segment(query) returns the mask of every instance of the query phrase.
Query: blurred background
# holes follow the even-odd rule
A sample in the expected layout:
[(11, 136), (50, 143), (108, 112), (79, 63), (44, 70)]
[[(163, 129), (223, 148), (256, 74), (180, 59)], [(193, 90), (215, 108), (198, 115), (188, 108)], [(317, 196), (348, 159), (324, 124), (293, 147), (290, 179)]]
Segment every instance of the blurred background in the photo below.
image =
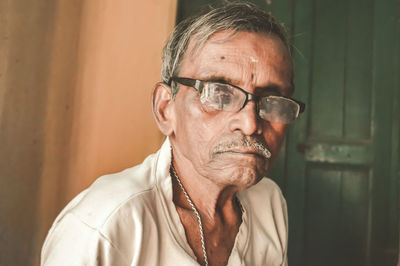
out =
[[(40, 249), (51, 223), (67, 202), (101, 175), (121, 170), (139, 163), (149, 154), (157, 150), (163, 140), (153, 121), (150, 104), (152, 87), (160, 78), (161, 50), (175, 23), (208, 5), (219, 1), (195, 0), (0, 0), (0, 265), (38, 265)], [(259, 6), (269, 11), (286, 25), (292, 38), (295, 67), (296, 98), (307, 103), (306, 114), (291, 128), (279, 158), (269, 176), (280, 185), (288, 202), (289, 216), (289, 265), (313, 266), (326, 265), (377, 266), (396, 265), (399, 250), (400, 109), (400, 0), (252, 0)]]

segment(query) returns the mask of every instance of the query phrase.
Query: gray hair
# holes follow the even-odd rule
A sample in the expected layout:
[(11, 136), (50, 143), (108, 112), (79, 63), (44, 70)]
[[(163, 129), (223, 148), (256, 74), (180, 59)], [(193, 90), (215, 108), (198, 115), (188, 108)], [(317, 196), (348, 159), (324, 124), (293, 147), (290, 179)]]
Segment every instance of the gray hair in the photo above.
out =
[[(212, 9), (207, 12), (187, 18), (178, 24), (173, 32), (164, 48), (162, 58), (162, 70), (161, 77), (163, 82), (171, 86), (170, 79), (179, 73), (179, 68), (191, 38), (196, 35), (196, 49), (200, 48), (208, 39), (210, 36), (219, 31), (229, 30), (233, 32), (232, 34), (245, 31), (248, 32), (274, 34), (280, 39), (290, 52), (290, 45), (285, 27), (280, 23), (270, 14), (251, 3), (240, 1), (238, 2), (228, 2), (216, 8)], [(172, 85), (172, 91), (174, 97), (178, 89)]]

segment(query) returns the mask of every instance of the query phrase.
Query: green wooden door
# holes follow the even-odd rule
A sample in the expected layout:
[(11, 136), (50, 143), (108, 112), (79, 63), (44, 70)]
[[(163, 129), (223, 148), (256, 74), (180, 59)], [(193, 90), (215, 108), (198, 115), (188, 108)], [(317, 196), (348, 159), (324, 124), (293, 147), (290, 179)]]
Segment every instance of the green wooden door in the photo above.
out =
[(399, 1), (353, 0), (346, 1), (302, 0), (297, 2), (293, 14), (293, 41), (295, 46), (296, 82), (298, 96), (308, 103), (308, 113), (291, 131), (287, 143), (285, 187), (291, 220), (290, 233), (290, 257), (294, 265), (395, 265), (398, 241), (397, 224), (398, 170), (399, 135), (398, 131), (399, 117), (399, 32)]
[[(252, 1), (268, 10), (286, 24), (291, 32), (294, 46), (296, 97), (307, 103), (306, 113), (291, 129), (278, 161), (272, 170), (271, 175), (281, 187), (287, 199), (289, 214), (289, 265), (316, 266), (345, 265), (357, 266), (366, 265), (377, 266), (396, 265), (399, 236), (399, 187), (400, 171), (399, 154), (400, 50), (400, 0), (272, 0), (262, 1)], [(202, 6), (216, 1), (195, 1), (183, 0), (178, 3), (178, 21), (197, 10)]]

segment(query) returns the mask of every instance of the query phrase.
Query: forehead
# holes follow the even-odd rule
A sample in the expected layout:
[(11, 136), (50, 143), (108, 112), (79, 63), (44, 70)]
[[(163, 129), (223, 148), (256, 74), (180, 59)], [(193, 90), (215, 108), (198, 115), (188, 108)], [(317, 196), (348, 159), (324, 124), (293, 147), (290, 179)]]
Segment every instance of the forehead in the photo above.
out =
[(283, 87), (291, 88), (292, 70), (291, 60), (288, 50), (280, 39), (274, 35), (261, 33), (242, 32), (234, 33), (230, 31), (222, 31), (214, 34), (203, 44), (199, 47), (196, 37), (190, 40), (187, 51), (182, 61), (180, 75), (200, 79), (205, 79), (211, 77), (220, 77), (228, 80), (232, 80), (235, 85), (247, 85), (258, 86), (269, 85), (266, 83), (278, 83)]

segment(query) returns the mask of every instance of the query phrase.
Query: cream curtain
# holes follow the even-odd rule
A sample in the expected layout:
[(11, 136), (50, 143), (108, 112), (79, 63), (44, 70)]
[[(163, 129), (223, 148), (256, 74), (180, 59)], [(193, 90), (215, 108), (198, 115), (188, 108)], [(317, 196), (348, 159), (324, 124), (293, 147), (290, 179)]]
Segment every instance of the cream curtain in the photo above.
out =
[(139, 163), (148, 154), (155, 151), (163, 140), (153, 121), (150, 105), (151, 93), (154, 83), (160, 80), (161, 49), (175, 22), (176, 0), (4, 0), (0, 0), (0, 210), (0, 265), (38, 265), (41, 244), (49, 227), (57, 214), (68, 201), (100, 175), (117, 171)]

